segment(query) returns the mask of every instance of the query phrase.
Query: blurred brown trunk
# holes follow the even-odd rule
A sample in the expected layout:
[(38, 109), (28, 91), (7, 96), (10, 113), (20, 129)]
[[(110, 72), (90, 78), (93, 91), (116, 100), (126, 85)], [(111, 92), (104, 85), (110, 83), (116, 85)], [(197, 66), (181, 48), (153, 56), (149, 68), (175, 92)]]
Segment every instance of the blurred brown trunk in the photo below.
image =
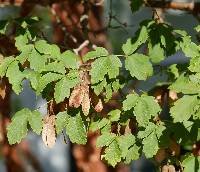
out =
[(7, 140), (6, 133), (6, 127), (9, 121), (10, 107), (10, 95), (11, 91), (10, 86), (6, 78), (3, 78), (1, 81), (0, 86), (1, 90), (0, 91), (0, 117), (1, 115), (0, 124), (0, 141), (2, 145), (2, 153), (5, 159), (5, 161), (7, 172), (25, 172), (25, 171), (21, 162), (18, 156), (16, 146), (10, 146)]

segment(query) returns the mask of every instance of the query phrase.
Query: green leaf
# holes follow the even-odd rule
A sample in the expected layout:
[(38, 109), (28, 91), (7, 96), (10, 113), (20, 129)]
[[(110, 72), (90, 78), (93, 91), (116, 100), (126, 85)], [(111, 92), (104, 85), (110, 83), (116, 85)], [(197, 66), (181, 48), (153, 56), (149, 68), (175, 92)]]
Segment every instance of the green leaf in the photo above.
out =
[(16, 46), (18, 50), (23, 51), (24, 47), (27, 45), (28, 41), (27, 33), (23, 34), (21, 34), (15, 37), (15, 46)]
[(174, 32), (175, 33), (176, 33), (184, 37), (187, 36), (187, 32), (184, 30), (175, 30), (177, 29), (173, 30)]
[(105, 56), (108, 56), (109, 54), (107, 50), (105, 48), (101, 47), (96, 47), (94, 51), (91, 51), (86, 54), (83, 58), (84, 63), (85, 62), (89, 60), (94, 59)]
[(194, 172), (200, 172), (200, 168), (199, 166), (200, 158), (198, 157), (193, 156), (195, 155), (190, 154), (186, 154), (182, 162), (183, 168), (184, 166), (184, 171), (187, 172), (191, 172), (189, 171)]
[(113, 82), (112, 83), (112, 88), (114, 92), (116, 92), (124, 86), (124, 84), (120, 85), (122, 84), (120, 84), (118, 79), (117, 79)]
[(96, 121), (93, 121), (90, 125), (90, 129), (93, 131), (95, 131), (99, 129), (101, 129), (106, 126), (106, 125), (110, 123), (110, 121), (106, 118), (100, 118)]
[(68, 123), (66, 127), (66, 132), (69, 137), (71, 142), (74, 143), (81, 144), (85, 144), (87, 141), (86, 129), (84, 124), (80, 115), (80, 114), (79, 112), (76, 116), (72, 117), (69, 118)]
[(200, 32), (200, 25), (199, 25), (194, 28), (197, 32)]
[(170, 65), (168, 69), (168, 71), (172, 73), (176, 79), (180, 76), (179, 73), (177, 66), (177, 64), (172, 64), (174, 65)]
[(139, 131), (138, 135), (139, 136), (137, 137), (142, 139), (149, 136), (153, 131), (154, 133), (154, 131), (156, 127), (156, 125), (154, 123), (150, 122), (149, 122), (147, 126), (146, 126), (144, 131)]
[(200, 92), (200, 86), (197, 84), (191, 82), (188, 77), (186, 77), (183, 75), (182, 75), (173, 83), (168, 88), (171, 90), (173, 90), (177, 92), (178, 93), (183, 92), (181, 93), (188, 94), (196, 94)]
[(70, 117), (67, 113), (67, 111), (62, 111), (64, 112), (59, 112), (56, 116), (56, 130), (57, 134), (60, 134), (65, 127), (67, 126), (68, 122), (68, 121)]
[(197, 86), (199, 86), (200, 82), (200, 73), (195, 73), (197, 74), (190, 75), (188, 76), (190, 81), (192, 81), (190, 82)]
[(119, 75), (119, 69), (122, 65), (120, 60), (117, 56), (111, 55), (110, 56), (104, 57), (97, 59), (93, 62), (91, 66), (92, 68), (90, 72), (91, 78), (92, 85), (93, 84), (100, 82), (98, 81), (103, 81), (106, 74), (108, 74), (108, 75), (110, 79), (115, 78)]
[(19, 65), (17, 61), (13, 61), (8, 67), (6, 75), (8, 78), (10, 84), (12, 84), (12, 88), (16, 94), (19, 94), (22, 90), (22, 82), (25, 77), (25, 76), (19, 69)]
[(200, 67), (199, 69), (200, 63), (200, 58), (199, 57), (195, 57), (191, 59), (190, 62), (190, 66), (187, 68), (192, 72), (196, 72), (200, 73)]
[(42, 54), (51, 55), (52, 58), (57, 59), (59, 58), (61, 54), (60, 51), (59, 47), (58, 46), (54, 44), (50, 44), (48, 43), (44, 40), (40, 40), (36, 42), (35, 43), (35, 49), (41, 53)]
[(190, 44), (186, 44), (188, 45), (183, 48), (182, 49), (186, 56), (189, 57), (195, 57), (199, 56), (199, 48), (195, 43), (191, 42)]
[(134, 53), (141, 45), (147, 41), (148, 35), (147, 29), (146, 26), (141, 26), (141, 27), (136, 33), (136, 37), (135, 37), (132, 39), (129, 38), (125, 44), (123, 44), (122, 48), (124, 52), (126, 55), (130, 55)]
[(134, 109), (134, 113), (136, 117), (136, 119), (139, 125), (141, 126), (145, 126), (149, 123), (149, 119), (150, 120), (152, 116), (156, 116), (161, 111), (160, 107), (157, 102), (156, 102), (154, 97), (150, 96), (142, 95), (144, 96), (141, 96), (136, 105)]
[(43, 91), (43, 90), (47, 85), (48, 84), (54, 81), (56, 81), (62, 78), (63, 76), (63, 75), (55, 73), (52, 73), (50, 72), (46, 74), (39, 78), (37, 90), (37, 94)]
[(50, 44), (49, 44), (44, 40), (40, 40), (36, 42), (35, 43), (35, 49), (39, 51), (40, 53), (49, 55), (50, 54), (50, 50), (51, 48)]
[(32, 112), (31, 112), (28, 118), (29, 123), (34, 132), (38, 134), (39, 135), (41, 134), (42, 128), (42, 117), (39, 111), (34, 111)]
[(125, 160), (126, 156), (130, 153), (129, 152), (130, 147), (134, 145), (135, 143), (135, 136), (131, 134), (127, 134), (117, 137), (117, 140), (122, 153), (121, 157), (122, 156)]
[(126, 100), (123, 101), (123, 110), (126, 111), (127, 111), (133, 108), (133, 106), (134, 108), (139, 98), (140, 97), (136, 94), (129, 94), (128, 96), (127, 94)]
[(30, 53), (32, 54), (29, 54), (28, 60), (30, 63), (30, 68), (36, 71), (42, 71), (40, 70), (45, 68), (45, 64), (47, 60), (46, 56), (40, 54), (35, 50), (34, 50)]
[[(155, 132), (152, 132), (148, 137), (144, 138), (142, 142), (143, 144), (143, 151), (147, 159), (148, 158), (152, 158), (157, 152), (159, 148), (158, 143), (158, 142)], [(151, 143), (151, 146), (149, 146), (149, 143)]]
[(8, 20), (1, 20), (0, 23), (0, 33), (4, 35), (6, 34), (7, 27), (9, 24)]
[(187, 57), (195, 57), (199, 56), (199, 48), (195, 43), (191, 41), (191, 37), (189, 36), (186, 36), (182, 37), (182, 39), (183, 40), (180, 44), (180, 46), (182, 50)]
[(109, 119), (111, 122), (115, 122), (119, 120), (120, 118), (121, 111), (117, 109), (113, 110), (108, 113)]
[(174, 106), (170, 109), (170, 113), (171, 113), (174, 120), (174, 122), (180, 122), (187, 121), (191, 116), (194, 112), (194, 110), (195, 106), (199, 103), (198, 102), (197, 96), (188, 96), (186, 95), (176, 101), (174, 104)]
[(97, 128), (100, 129), (101, 129), (106, 126), (109, 122), (109, 120), (105, 118), (104, 118), (98, 122)]
[(62, 62), (58, 62), (57, 61), (49, 63), (46, 65), (44, 66), (46, 67), (40, 68), (39, 72), (40, 70), (40, 73), (46, 71), (50, 72), (54, 72), (58, 73), (65, 74), (66, 71), (63, 63)]
[(49, 53), (53, 59), (59, 59), (59, 58), (61, 55), (60, 48), (55, 44), (50, 44), (50, 46)]
[(38, 81), (40, 77), (40, 74), (37, 72), (30, 70), (24, 70), (23, 72), (26, 78), (30, 80), (32, 88), (36, 90), (37, 89)]
[(56, 102), (59, 103), (63, 101), (65, 101), (63, 100), (67, 97), (68, 99), (70, 95), (70, 89), (76, 86), (79, 82), (79, 78), (74, 78), (70, 79), (69, 77), (64, 77), (59, 81), (57, 82), (55, 86), (55, 90), (54, 97)]
[(138, 138), (143, 139), (147, 137), (153, 132), (155, 131), (156, 125), (154, 123), (150, 122), (149, 123), (144, 129), (145, 130), (139, 130), (138, 135), (137, 134)]
[(25, 108), (26, 109), (23, 109), (17, 112), (12, 118), (12, 120), (10, 124), (8, 125), (7, 130), (7, 135), (9, 143), (9, 144), (13, 144), (18, 143), (27, 135), (27, 127), (28, 117), (29, 117), (31, 112), (29, 111), (31, 110), (29, 110)]
[(151, 63), (150, 62), (148, 57), (142, 54), (137, 54), (137, 53), (127, 57), (125, 61), (125, 66), (128, 71), (130, 71), (130, 73), (132, 77), (136, 77), (139, 80), (145, 80), (153, 74), (153, 68)]
[(77, 69), (78, 69), (78, 60), (79, 58), (76, 54), (69, 50), (68, 50), (64, 52), (60, 55), (59, 60), (61, 60), (65, 66), (66, 68)]
[(129, 150), (125, 158), (125, 162), (126, 164), (130, 164), (131, 162), (131, 161), (139, 159), (140, 156), (139, 151), (139, 147), (137, 145), (133, 145)]
[(98, 96), (103, 90), (107, 83), (105, 78), (103, 81), (98, 83), (99, 84), (92, 85), (92, 89), (93, 88), (96, 95)]
[(109, 146), (114, 139), (115, 139), (116, 135), (113, 133), (103, 133), (102, 135), (98, 137), (96, 142), (96, 146), (99, 147)]
[(28, 58), (32, 52), (34, 48), (35, 47), (31, 44), (27, 44), (29, 45), (24, 46), (22, 52), (17, 56), (16, 57), (16, 61), (17, 59), (20, 63), (24, 64), (22, 63), (26, 63), (25, 62)]
[(121, 160), (121, 151), (118, 144), (116, 140), (115, 140), (105, 149), (105, 153), (102, 157), (103, 159), (104, 157), (106, 161), (107, 159), (108, 164), (112, 165), (113, 167), (117, 165), (117, 162), (118, 164)]
[(149, 48), (149, 56), (152, 62), (154, 63), (158, 63), (162, 61), (162, 59), (163, 61), (165, 57), (164, 53), (164, 49), (161, 47), (160, 43), (155, 44), (152, 48)]
[(104, 133), (111, 132), (111, 124), (112, 124), (109, 120), (108, 122), (105, 126), (100, 129), (101, 133)]
[(131, 0), (131, 9), (133, 13), (139, 10), (143, 3), (143, 0)]
[(106, 101), (105, 99), (106, 102), (110, 100), (112, 97), (112, 85), (111, 84), (107, 84), (105, 87), (106, 95)]
[(11, 56), (10, 57), (6, 57), (5, 60), (4, 58), (0, 65), (0, 77), (3, 77), (6, 73), (8, 66), (16, 59)]
[[(165, 129), (166, 128), (162, 125), (156, 125), (152, 123), (149, 122), (144, 131), (139, 131), (138, 136), (139, 138), (143, 138), (142, 142), (143, 146), (143, 152), (144, 152), (146, 157), (148, 158), (152, 158), (157, 152), (159, 148), (159, 140), (163, 134), (163, 132)], [(149, 146), (149, 143), (151, 143), (151, 146)]]

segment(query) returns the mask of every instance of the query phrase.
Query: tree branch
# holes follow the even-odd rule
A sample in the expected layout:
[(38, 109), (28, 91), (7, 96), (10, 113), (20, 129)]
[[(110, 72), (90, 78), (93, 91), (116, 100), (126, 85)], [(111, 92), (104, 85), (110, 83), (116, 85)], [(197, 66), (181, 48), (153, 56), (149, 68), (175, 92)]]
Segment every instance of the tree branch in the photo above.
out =
[(147, 1), (146, 6), (150, 6), (154, 8), (159, 8), (170, 9), (179, 10), (188, 11), (192, 13), (200, 13), (200, 2), (175, 2), (165, 1), (161, 1), (155, 0), (157, 1), (149, 1), (151, 0)]

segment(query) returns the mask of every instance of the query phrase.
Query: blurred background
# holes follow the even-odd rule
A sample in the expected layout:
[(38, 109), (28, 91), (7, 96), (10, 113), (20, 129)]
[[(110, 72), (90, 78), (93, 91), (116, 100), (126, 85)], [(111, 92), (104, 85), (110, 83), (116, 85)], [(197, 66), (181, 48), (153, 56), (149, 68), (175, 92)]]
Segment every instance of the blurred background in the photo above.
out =
[[(45, 172), (74, 172), (78, 171), (73, 154), (74, 153), (79, 157), (82, 148), (77, 146), (77, 150), (72, 151), (72, 147), (68, 139), (66, 144), (63, 135), (58, 137), (55, 147), (52, 149), (46, 148), (42, 141), (41, 137), (29, 132), (28, 137), (21, 144), (22, 150), (27, 151), (25, 156), (20, 155), (20, 150), (17, 150), (16, 159), (21, 159), (19, 165), (24, 167), (23, 171), (30, 172), (40, 171)], [(127, 38), (134, 36), (135, 31), (139, 28), (139, 23), (143, 20), (152, 18), (152, 10), (149, 8), (143, 7), (133, 15), (130, 8), (130, 2), (127, 0), (105, 0), (99, 11), (102, 13), (101, 20), (103, 23), (100, 27), (106, 26), (109, 20), (110, 8), (110, 4), (112, 1), (112, 12), (115, 18), (112, 22), (112, 26), (122, 26), (118, 28), (108, 28), (105, 33), (106, 37), (99, 35), (99, 42), (95, 43), (98, 45), (106, 45), (107, 48), (115, 54), (122, 54), (122, 50), (121, 48), (122, 44), (126, 42)], [(37, 97), (34, 92), (30, 89), (28, 81), (24, 81), (23, 88), (23, 92), (18, 96), (11, 92), (11, 109), (10, 114), (11, 116), (17, 111), (25, 107), (32, 109), (39, 109), (44, 116), (47, 112), (46, 102), (41, 97)], [(54, 21), (58, 19), (52, 17), (51, 10), (48, 6), (38, 4), (31, 10), (31, 14), (27, 15), (39, 16), (42, 20), (38, 26), (42, 31), (47, 39), (51, 42), (55, 42), (59, 44), (63, 40), (58, 40), (63, 36), (62, 29), (56, 28)], [(194, 16), (183, 11), (175, 10), (164, 10), (163, 15), (164, 21), (172, 25), (176, 28), (186, 30), (196, 41), (196, 36), (193, 28), (198, 25), (198, 21)], [(22, 16), (26, 14), (30, 7), (26, 7), (26, 10), (23, 15), (20, 4), (21, 2), (11, 2), (3, 1), (0, 4), (0, 20), (10, 19)], [(141, 159), (134, 162), (129, 166), (124, 167), (123, 165), (118, 167), (118, 172), (151, 172), (156, 171), (152, 162), (144, 158), (146, 157), (141, 157)], [(177, 63), (184, 63), (189, 60), (180, 52), (162, 62), (163, 65)], [(157, 78), (152, 78), (148, 81), (148, 85), (144, 88), (144, 84), (138, 84), (138, 89), (142, 90), (146, 90), (150, 89), (151, 85), (160, 80), (165, 80), (165, 75)], [(5, 157), (2, 152), (0, 159), (0, 172), (7, 172), (6, 168)], [(104, 167), (97, 165), (93, 168), (93, 172), (105, 172)], [(60, 6), (55, 6), (55, 10), (61, 13)], [(31, 161), (27, 161), (27, 157), (31, 159)], [(111, 167), (108, 171), (114, 171)], [(90, 155), (85, 152), (86, 157)], [(189, 0), (185, 0), (186, 2), (190, 2)], [(61, 15), (65, 15), (64, 11)], [(62, 47), (66, 45), (62, 43)], [(84, 166), (88, 166), (86, 162)], [(183, 2), (183, 0), (178, 1)], [(96, 27), (94, 23), (94, 28)], [(20, 170), (16, 170), (16, 172)]]

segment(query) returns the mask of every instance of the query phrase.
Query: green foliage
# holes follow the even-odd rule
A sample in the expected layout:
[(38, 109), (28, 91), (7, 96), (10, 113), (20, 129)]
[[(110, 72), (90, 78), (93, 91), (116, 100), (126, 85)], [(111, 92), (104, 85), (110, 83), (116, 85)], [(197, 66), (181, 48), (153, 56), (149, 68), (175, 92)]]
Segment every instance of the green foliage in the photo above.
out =
[(170, 113), (171, 113), (173, 118), (174, 118), (174, 122), (180, 122), (187, 121), (191, 116), (191, 115), (195, 113), (195, 108), (199, 103), (197, 96), (190, 96), (186, 95), (184, 96), (175, 102), (174, 106), (171, 108)]
[(123, 101), (123, 110), (126, 111), (132, 109), (134, 107), (135, 107), (136, 104), (139, 98), (140, 97), (136, 94), (129, 94), (128, 96), (127, 94), (126, 100)]
[(122, 65), (118, 57), (113, 55), (108, 55), (110, 56), (104, 57), (99, 58), (93, 62), (91, 66), (92, 68), (90, 72), (91, 78), (91, 83), (94, 84), (100, 82), (98, 81), (103, 81), (105, 75), (108, 75), (109, 79), (111, 79), (116, 78), (119, 74), (119, 69)]
[[(120, 162), (129, 163), (133, 160), (137, 160), (144, 152), (146, 158), (154, 158), (159, 150), (171, 150), (173, 141), (180, 145), (190, 153), (176, 156), (169, 154), (161, 164), (168, 161), (182, 167), (186, 171), (199, 171), (199, 158), (193, 155), (194, 144), (199, 142), (200, 136), (199, 124), (200, 114), (200, 103), (199, 99), (200, 87), (200, 58), (199, 46), (193, 42), (190, 36), (184, 30), (174, 30), (172, 26), (153, 20), (146, 20), (141, 23), (138, 30), (133, 38), (129, 38), (122, 47), (123, 54), (115, 55), (109, 53), (104, 47), (96, 47), (94, 50), (87, 52), (82, 58), (71, 50), (66, 50), (60, 49), (58, 45), (48, 43), (47, 41), (42, 39), (33, 31), (32, 26), (36, 21), (33, 19), (29, 20), (19, 21), (19, 25), (16, 29), (15, 41), (15, 45), (18, 51), (15, 55), (3, 58), (0, 65), (0, 78), (7, 78), (13, 90), (18, 95), (22, 90), (22, 84), (24, 79), (30, 80), (30, 86), (37, 95), (41, 95), (48, 101), (49, 105), (53, 104), (57, 107), (65, 106), (67, 110), (59, 112), (57, 108), (52, 110), (55, 106), (48, 107), (49, 113), (53, 113), (48, 124), (37, 110), (31, 111), (25, 108), (15, 114), (7, 128), (8, 131), (7, 136), (10, 144), (19, 143), (27, 134), (29, 127), (37, 134), (41, 134), (46, 129), (50, 128), (55, 140), (55, 134), (62, 134), (64, 130), (72, 143), (83, 144), (87, 144), (87, 135), (90, 130), (101, 133), (96, 142), (97, 147), (103, 147), (102, 156), (110, 165), (115, 166)], [(189, 58), (188, 64), (173, 64), (169, 66), (165, 66), (159, 63), (180, 50)], [(131, 0), (131, 6), (133, 12), (137, 11), (142, 5), (143, 1), (135, 0)], [(0, 24), (0, 34), (6, 34), (8, 22), (3, 21)], [(141, 89), (138, 85), (148, 84), (153, 85), (150, 89)], [(78, 104), (74, 107), (69, 104), (70, 100)], [(90, 113), (85, 117), (83, 111), (89, 110)], [(198, 25), (195, 30), (200, 30)], [(144, 46), (146, 51), (142, 53)], [(164, 75), (165, 79), (160, 79)], [(143, 90), (151, 90), (146, 92)], [(46, 131), (46, 135), (50, 134)]]
[(78, 59), (79, 57), (71, 51), (68, 50), (68, 51), (63, 52), (59, 57), (58, 59), (63, 63), (66, 68), (77, 69), (78, 67)]
[(131, 8), (132, 12), (137, 12), (135, 11), (140, 10), (138, 9), (142, 6), (143, 2), (142, 0), (131, 0)]
[(132, 77), (136, 77), (139, 80), (145, 80), (150, 76), (153, 74), (153, 69), (152, 65), (149, 60), (149, 57), (141, 54), (134, 54), (132, 55), (127, 57), (125, 62), (125, 66), (127, 70), (129, 70)]
[(104, 160), (107, 160), (109, 164), (113, 166), (113, 167), (117, 165), (117, 162), (118, 164), (121, 160), (121, 151), (118, 144), (116, 140), (115, 140), (105, 149), (105, 153), (102, 157), (106, 159)]
[(33, 130), (36, 134), (40, 135), (42, 130), (42, 119), (41, 115), (39, 111), (35, 111), (31, 112), (28, 118), (29, 122), (30, 125)]
[(93, 51), (88, 52), (86, 55), (84, 55), (83, 59), (85, 62), (89, 60), (99, 58), (99, 57), (108, 56), (109, 54), (105, 48), (102, 47), (98, 47)]
[(125, 111), (133, 109), (133, 113), (136, 117), (138, 124), (142, 126), (146, 126), (149, 122), (152, 116), (154, 117), (158, 115), (158, 114), (161, 110), (159, 105), (158, 104), (155, 100), (154, 97), (143, 95), (139, 97), (138, 95), (134, 94), (129, 94), (126, 99), (123, 103), (123, 110)]
[(12, 57), (8, 57), (4, 59), (0, 66), (0, 77), (2, 77), (6, 74), (8, 67), (15, 59)]
[(56, 130), (57, 134), (60, 134), (65, 127), (67, 126), (68, 122), (68, 121), (70, 117), (66, 111), (62, 111), (64, 112), (59, 112), (56, 116)]
[(187, 154), (183, 159), (183, 160), (182, 164), (183, 162), (184, 171), (193, 171), (198, 172), (200, 171), (199, 168), (200, 158), (198, 157), (194, 157), (193, 155)]
[(114, 139), (115, 139), (116, 135), (112, 133), (104, 133), (99, 137), (98, 138), (96, 142), (97, 147), (100, 147), (109, 146)]
[(56, 81), (62, 78), (63, 76), (63, 75), (55, 73), (52, 73), (50, 72), (40, 77), (38, 82), (37, 91), (38, 94), (43, 91), (44, 88), (50, 83), (54, 81)]
[(117, 109), (115, 110), (114, 110), (108, 113), (109, 119), (111, 122), (114, 122), (119, 120), (120, 118), (121, 111)]
[[(144, 152), (146, 157), (149, 158), (153, 157), (157, 152), (159, 148), (159, 140), (162, 135), (163, 130), (164, 132), (165, 127), (161, 125), (156, 125), (152, 123), (149, 123), (147, 127), (146, 127), (144, 131), (140, 131), (138, 134), (141, 139), (144, 139), (142, 140), (143, 148), (143, 152)], [(151, 143), (151, 146), (149, 146), (149, 143)]]
[(69, 137), (71, 142), (74, 143), (81, 144), (85, 144), (87, 141), (86, 129), (83, 121), (79, 113), (77, 114), (76, 115), (69, 118), (66, 126), (66, 132)]
[(153, 115), (153, 117), (157, 116), (160, 111), (161, 110), (159, 105), (158, 104), (155, 100), (154, 97), (148, 96), (142, 95), (144, 96), (141, 96), (136, 105), (134, 108), (134, 113), (139, 124), (140, 125), (145, 126), (149, 123), (149, 119), (150, 120)]
[(21, 71), (20, 71), (18, 62), (17, 61), (13, 61), (8, 67), (6, 74), (6, 77), (8, 77), (10, 85), (11, 83), (12, 85), (12, 89), (16, 92), (14, 93), (19, 94), (22, 90), (22, 82), (25, 76)]
[[(128, 156), (130, 149), (134, 144), (135, 146), (135, 136), (131, 134), (125, 134), (127, 135), (123, 135), (117, 138), (118, 143), (122, 153), (121, 154), (122, 158), (124, 158), (124, 159)], [(134, 159), (138, 159), (139, 155), (139, 153), (137, 158)], [(132, 158), (131, 160), (133, 160)]]
[(136, 37), (135, 37), (132, 39), (129, 38), (127, 41), (122, 47), (123, 50), (126, 55), (130, 55), (134, 53), (139, 47), (147, 41), (148, 37), (147, 27), (145, 26), (141, 26), (141, 27), (136, 33)]
[(12, 144), (19, 143), (27, 134), (28, 129), (27, 128), (28, 122), (35, 133), (40, 134), (42, 130), (42, 118), (39, 112), (38, 111), (34, 111), (32, 112), (28, 109), (25, 108), (17, 112), (12, 118), (12, 120), (10, 124), (8, 125), (7, 130), (8, 131), (7, 135), (9, 143)]
[(78, 76), (73, 78), (70, 78), (70, 76), (64, 76), (61, 80), (56, 83), (55, 88), (54, 97), (56, 102), (59, 103), (63, 101), (64, 101), (65, 98), (69, 98), (70, 94), (70, 89), (75, 87), (79, 82), (79, 80)]

